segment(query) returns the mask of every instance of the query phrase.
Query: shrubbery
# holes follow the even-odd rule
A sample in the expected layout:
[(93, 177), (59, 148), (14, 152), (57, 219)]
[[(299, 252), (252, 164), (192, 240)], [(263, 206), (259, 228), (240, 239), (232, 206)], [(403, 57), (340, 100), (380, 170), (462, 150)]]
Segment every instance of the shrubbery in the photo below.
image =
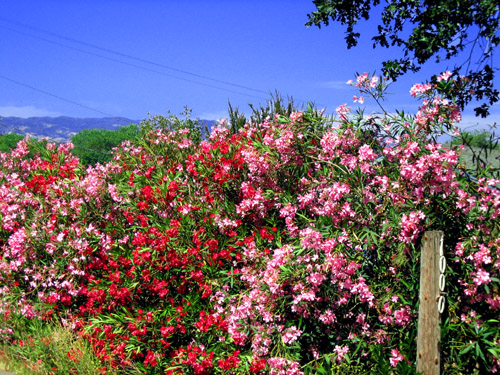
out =
[(20, 140), (24, 138), (24, 136), (19, 134), (13, 133), (9, 133), (1, 135), (0, 136), (0, 152), (10, 152), (11, 149), (15, 148), (17, 144)]
[(77, 156), (82, 164), (87, 165), (94, 165), (98, 163), (103, 164), (112, 160), (112, 149), (118, 146), (123, 142), (127, 140), (134, 140), (137, 136), (139, 128), (137, 125), (132, 124), (127, 126), (122, 126), (117, 130), (93, 129), (86, 129), (81, 131), (72, 137), (71, 141), (74, 147), (72, 152)]
[[(419, 269), (419, 239), (425, 230), (442, 230), (445, 234), (445, 251), (448, 259), (446, 311), (443, 315), (442, 359), (445, 373), (485, 373), (499, 370), (499, 240), (500, 193), (490, 187), (498, 182), (484, 177), (473, 183), (457, 169), (458, 152), (434, 142), (435, 135), (452, 129), (461, 116), (455, 104), (439, 97), (440, 86), (416, 85), (411, 92), (424, 101), (416, 116), (351, 114), (345, 104), (337, 108), (338, 119), (330, 119), (311, 106), (303, 111), (272, 113), (261, 122), (215, 127), (207, 140), (191, 139), (192, 129), (160, 127), (157, 120), (144, 123), (136, 140), (123, 142), (109, 163), (84, 169), (71, 152), (71, 145), (46, 144), (38, 153), (27, 159), (32, 144), (23, 140), (11, 154), (1, 154), (0, 183), (1, 308), (0, 339), (15, 349), (26, 326), (57, 320), (88, 341), (103, 363), (117, 369), (134, 369), (150, 374), (246, 374), (415, 373)], [(386, 83), (365, 74), (352, 83), (378, 100)], [(451, 76), (443, 75), (440, 85), (447, 85)]]

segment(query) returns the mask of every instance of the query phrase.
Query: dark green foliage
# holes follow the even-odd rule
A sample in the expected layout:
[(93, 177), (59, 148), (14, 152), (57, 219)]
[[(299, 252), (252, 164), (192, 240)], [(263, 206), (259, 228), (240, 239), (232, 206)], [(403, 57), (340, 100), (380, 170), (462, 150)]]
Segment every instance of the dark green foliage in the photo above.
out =
[(231, 125), (231, 133), (233, 134), (237, 133), (239, 129), (244, 127), (244, 126), (247, 122), (246, 115), (245, 117), (244, 113), (240, 113), (238, 108), (233, 109), (233, 108), (230, 102), (228, 102), (228, 109), (229, 121)]
[[(252, 111), (249, 121), (246, 117), (244, 113), (240, 113), (238, 108), (233, 109), (233, 108), (230, 102), (228, 104), (229, 108), (228, 109), (229, 121), (231, 125), (231, 132), (234, 134), (248, 122), (255, 124), (263, 123), (267, 116), (271, 118), (275, 115), (279, 115), (289, 117), (291, 113), (301, 111), (292, 98), (288, 97), (286, 101), (277, 90), (274, 95), (271, 93), (271, 98), (267, 100), (265, 106), (261, 104), (257, 107), (251, 104), (248, 105)], [(311, 108), (315, 106), (312, 103)]]
[(71, 140), (74, 145), (73, 153), (78, 156), (82, 164), (87, 165), (94, 165), (98, 163), (103, 164), (111, 160), (112, 156), (111, 152), (114, 147), (116, 147), (126, 140), (132, 140), (136, 138), (138, 133), (139, 127), (134, 124), (127, 126), (123, 126), (118, 130), (109, 130), (87, 129), (80, 132), (71, 138)]
[(259, 108), (255, 108), (253, 105), (249, 104), (249, 105), (252, 110), (251, 121), (254, 123), (261, 123), (269, 116), (273, 116), (276, 114), (283, 116), (289, 117), (292, 112), (297, 112), (299, 110), (294, 102), (293, 98), (289, 97), (287, 98), (287, 102), (285, 102), (280, 93), (277, 90), (273, 96), (271, 93), (271, 98), (266, 102), (266, 106), (259, 105)]
[(361, 34), (354, 29), (362, 19), (367, 20), (371, 16), (381, 14), (377, 35), (372, 36), (373, 46), (389, 47), (394, 46), (401, 47), (404, 58), (387, 60), (383, 64), (383, 73), (393, 80), (410, 71), (415, 72), (433, 56), (438, 62), (462, 55), (464, 56), (462, 64), (454, 68), (454, 73), (466, 75), (467, 83), (458, 94), (457, 101), (462, 108), (474, 99), (484, 102), (474, 110), (478, 116), (486, 117), (489, 113), (489, 107), (499, 100), (499, 92), (493, 85), (495, 70), (492, 59), (494, 49), (500, 44), (499, 27), (499, 9), (498, 0), (439, 0), (435, 1), (401, 0), (387, 2), (381, 13), (376, 7), (380, 4), (380, 0), (313, 0), (317, 10), (308, 15), (309, 20), (305, 25), (329, 25), (330, 20), (346, 25), (346, 34), (345, 38), (348, 48), (355, 47)]
[(24, 139), (24, 136), (19, 134), (13, 133), (6, 133), (8, 134), (1, 135), (0, 138), (0, 152), (9, 152), (14, 148), (15, 148), (17, 144), (20, 140)]

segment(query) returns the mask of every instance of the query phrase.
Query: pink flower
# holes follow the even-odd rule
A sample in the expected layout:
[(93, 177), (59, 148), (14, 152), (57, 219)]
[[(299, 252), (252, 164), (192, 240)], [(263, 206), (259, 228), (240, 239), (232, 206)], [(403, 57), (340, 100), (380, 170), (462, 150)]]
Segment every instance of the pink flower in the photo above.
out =
[(457, 122), (457, 123), (461, 121), (462, 120), (462, 116), (459, 108), (457, 107), (459, 106), (454, 106), (454, 108), (450, 114), (450, 120), (454, 121), (452, 122)]
[(367, 302), (370, 307), (373, 306), (373, 301), (375, 297), (366, 284), (364, 278), (360, 277), (359, 282), (352, 287), (351, 292), (354, 294), (359, 294), (359, 297), (362, 302)]
[(490, 274), (486, 271), (484, 269), (480, 269), (476, 274), (476, 275), (473, 280), (476, 285), (479, 286), (483, 284), (489, 284), (491, 280), (490, 279)]
[(396, 347), (395, 349), (391, 350), (391, 354), (392, 356), (389, 360), (392, 367), (396, 367), (398, 363), (404, 359), (404, 358), (400, 353)]
[(359, 158), (358, 156), (359, 161), (370, 161), (375, 160), (377, 156), (370, 146), (365, 144), (366, 145), (361, 146), (359, 150)]
[(344, 104), (336, 108), (336, 111), (342, 121), (346, 121), (347, 119), (347, 115), (350, 109), (350, 108), (345, 105), (347, 104)]
[(11, 235), (8, 241), (8, 246), (5, 251), (4, 255), (6, 258), (10, 258), (10, 267), (12, 271), (19, 271), (26, 261), (26, 248), (25, 246), (27, 237), (25, 228), (21, 228)]
[(358, 103), (363, 104), (365, 99), (363, 98), (365, 97), (361, 97), (353, 96), (353, 101), (356, 102), (360, 102)]
[(319, 231), (316, 231), (311, 228), (307, 228), (300, 231), (300, 236), (304, 236), (301, 242), (301, 246), (307, 249), (320, 249), (321, 247), (321, 241), (323, 237)]
[(297, 112), (292, 112), (290, 115), (290, 119), (292, 122), (296, 122), (301, 120), (303, 116), (303, 112), (301, 111)]
[(329, 309), (319, 316), (319, 319), (325, 324), (332, 324), (336, 319), (336, 317), (332, 310)]
[(405, 243), (410, 243), (415, 240), (418, 236), (423, 227), (418, 224), (426, 218), (425, 214), (421, 211), (413, 211), (409, 215), (403, 214), (401, 220), (401, 233), (398, 238)]
[(445, 81), (447, 81), (452, 75), (453, 74), (449, 71), (445, 71), (447, 72), (440, 73), (442, 74), (437, 77), (437, 81), (440, 82), (444, 80)]
[(297, 328), (298, 327), (293, 326), (287, 329), (286, 329), (282, 335), (283, 342), (287, 345), (288, 345), (294, 342), (299, 338), (302, 333), (302, 331)]
[(324, 280), (325, 280), (325, 276), (323, 274), (316, 272), (317, 273), (313, 273), (307, 277), (307, 279), (313, 286), (317, 286), (321, 285)]
[(491, 259), (490, 249), (483, 244), (480, 244), (479, 247), (480, 250), (474, 254), (473, 259), (474, 257), (474, 263), (476, 267), (477, 267), (482, 264), (488, 264), (492, 263), (492, 257)]
[(339, 364), (345, 356), (349, 350), (350, 349), (346, 346), (342, 346), (336, 345), (333, 351), (337, 353), (337, 358), (336, 360)]
[(356, 77), (357, 82), (356, 82), (355, 86), (359, 88), (366, 88), (371, 85), (370, 84), (369, 74), (365, 72), (366, 73), (364, 73)]
[(299, 363), (283, 358), (278, 357), (268, 358), (267, 363), (270, 368), (269, 375), (303, 375), (303, 373), (300, 369)]
[(432, 89), (432, 86), (429, 84), (416, 84), (411, 88), (410, 93), (410, 95), (414, 97), (415, 97), (419, 94), (423, 94), (426, 93)]
[(394, 312), (395, 323), (398, 325), (403, 326), (407, 325), (410, 321), (411, 319), (409, 311), (411, 311), (410, 310), (409, 306), (405, 307), (395, 311)]

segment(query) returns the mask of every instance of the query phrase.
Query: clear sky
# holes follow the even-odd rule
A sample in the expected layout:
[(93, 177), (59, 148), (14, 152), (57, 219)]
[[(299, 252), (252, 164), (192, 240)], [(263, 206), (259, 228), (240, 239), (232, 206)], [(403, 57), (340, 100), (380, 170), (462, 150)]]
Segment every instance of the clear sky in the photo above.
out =
[[(305, 27), (308, 13), (316, 10), (311, 0), (76, 0), (1, 0), (0, 5), (0, 116), (52, 116), (95, 117), (120, 116), (140, 120), (151, 114), (181, 113), (185, 105), (193, 109), (193, 116), (208, 119), (217, 119), (227, 116), (227, 101), (249, 113), (248, 104), (264, 103), (275, 90), (300, 102), (311, 101), (330, 112), (343, 103), (356, 107), (352, 100), (355, 90), (344, 83), (357, 73), (380, 71), (382, 61), (402, 56), (396, 49), (372, 49), (370, 37), (377, 24), (370, 22), (362, 25), (360, 45), (348, 51), (344, 41), (344, 27), (336, 24), (321, 28)], [(409, 95), (410, 86), (452, 66), (446, 62), (440, 65), (430, 65), (417, 74), (408, 75), (391, 86), (386, 104), (389, 110), (400, 109), (415, 112), (418, 102)], [(500, 106), (495, 106), (487, 122), (499, 122)], [(476, 123), (472, 108), (464, 114), (465, 123)], [(374, 102), (367, 101), (364, 106), (368, 111), (375, 110)]]

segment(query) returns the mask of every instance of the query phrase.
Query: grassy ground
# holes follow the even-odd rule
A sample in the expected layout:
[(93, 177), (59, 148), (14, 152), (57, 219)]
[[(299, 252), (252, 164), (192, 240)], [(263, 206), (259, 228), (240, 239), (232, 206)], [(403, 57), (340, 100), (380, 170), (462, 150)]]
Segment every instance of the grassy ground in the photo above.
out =
[[(98, 375), (103, 366), (92, 352), (90, 345), (84, 340), (74, 335), (69, 329), (57, 324), (39, 325), (27, 327), (19, 334), (21, 345), (0, 347), (0, 375), (6, 375), (11, 373), (1, 371), (9, 371), (21, 375), (31, 375), (35, 373), (42, 375), (58, 374), (63, 375), (74, 373), (85, 375)], [(116, 371), (105, 371), (109, 375), (116, 375)]]
[[(485, 151), (478, 148), (470, 148), (466, 147), (462, 152), (461, 156), (458, 163), (465, 167), (468, 173), (474, 176), (480, 176), (484, 169), (480, 168), (479, 171), (476, 167), (478, 164), (478, 158), (481, 162), (485, 162), (490, 165), (491, 170), (497, 171), (489, 175), (500, 180), (500, 148), (490, 151), (486, 155)], [(495, 186), (500, 190), (500, 182)]]
[(481, 159), (484, 159), (495, 168), (500, 168), (500, 149), (493, 150), (486, 155), (484, 151), (480, 153), (480, 148), (471, 148), (473, 149), (465, 148), (462, 153), (460, 160), (460, 164), (465, 164), (467, 168), (472, 168), (475, 164), (473, 157), (474, 153), (480, 156)]
[(0, 352), (0, 375), (6, 375), (11, 373), (8, 372), (10, 369), (8, 365), (8, 360), (6, 356), (2, 354), (1, 350)]

